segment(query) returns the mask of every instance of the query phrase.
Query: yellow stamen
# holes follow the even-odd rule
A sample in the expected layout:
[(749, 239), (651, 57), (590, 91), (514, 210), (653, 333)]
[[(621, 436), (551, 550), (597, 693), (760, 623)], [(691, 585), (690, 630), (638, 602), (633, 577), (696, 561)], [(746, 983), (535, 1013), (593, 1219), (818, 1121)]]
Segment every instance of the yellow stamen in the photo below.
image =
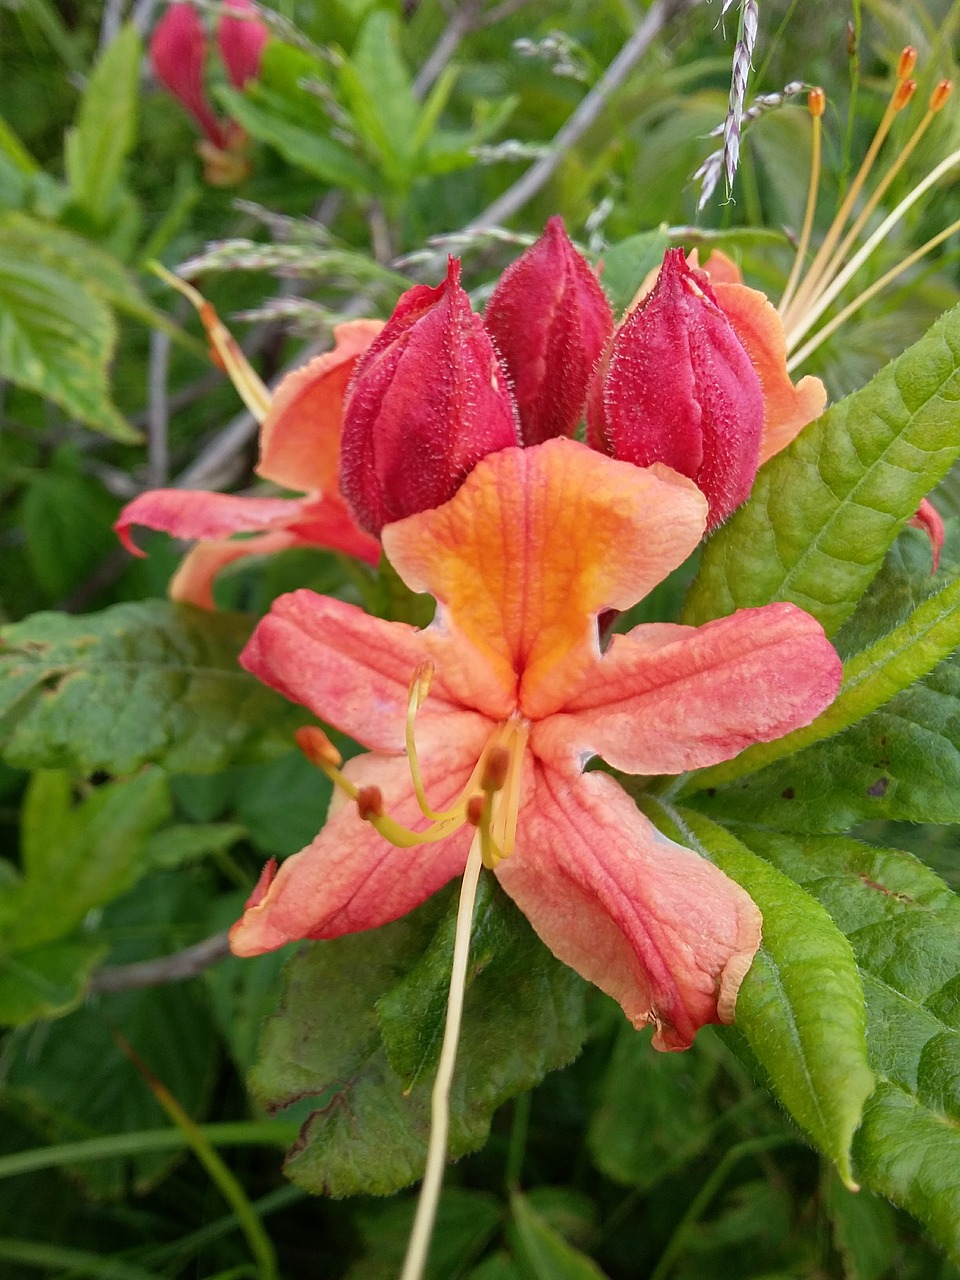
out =
[(215, 363), (219, 363), (230, 378), (239, 395), (257, 422), (262, 423), (267, 414), (271, 398), (269, 390), (253, 369), (236, 340), (220, 320), (212, 304), (188, 283), (172, 273), (157, 262), (150, 262), (150, 267), (160, 278), (187, 298), (197, 310), (211, 346)]
[(822, 88), (816, 87), (808, 95), (808, 109), (812, 118), (812, 136), (811, 169), (805, 213), (793, 266), (779, 306), (780, 313), (785, 314), (798, 283), (812, 232), (819, 182), (821, 163), (822, 133), (821, 121), (825, 108), (825, 95)]

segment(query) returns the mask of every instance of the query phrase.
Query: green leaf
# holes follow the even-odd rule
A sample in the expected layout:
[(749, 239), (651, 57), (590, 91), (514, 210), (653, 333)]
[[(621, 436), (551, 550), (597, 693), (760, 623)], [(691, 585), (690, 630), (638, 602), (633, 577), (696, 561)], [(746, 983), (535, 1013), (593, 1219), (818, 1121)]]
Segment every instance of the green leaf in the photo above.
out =
[(90, 973), (106, 951), (106, 945), (94, 938), (57, 942), (11, 954), (0, 954), (0, 1024), (16, 1026), (59, 1016), (76, 1007), (82, 1000)]
[(116, 205), (123, 164), (135, 141), (137, 125), (139, 77), (142, 47), (137, 28), (130, 22), (121, 30), (101, 56), (93, 70), (80, 104), (75, 127), (68, 131), (65, 142), (65, 160), (67, 179), (76, 202), (97, 224), (104, 225)]
[(46, 612), (0, 630), (0, 749), (11, 764), (22, 768), (59, 767), (87, 775), (98, 770), (127, 775), (149, 761), (164, 764), (170, 771), (209, 772), (237, 759), (262, 757), (286, 743), (302, 715), (237, 666), (236, 656), (249, 635), (251, 620), (243, 615), (221, 614), (158, 600), (115, 606), (100, 613), (79, 618)]
[(525, 1280), (603, 1280), (605, 1273), (587, 1256), (571, 1246), (545, 1222), (523, 1195), (515, 1193), (511, 1196), (512, 1228), (509, 1233), (513, 1251)]
[(835, 701), (811, 724), (772, 742), (752, 746), (733, 759), (694, 775), (679, 789), (680, 796), (720, 785), (760, 769), (767, 764), (793, 754), (852, 725), (890, 701), (899, 692), (928, 674), (960, 645), (960, 578), (922, 602), (905, 621), (844, 664), (843, 681)]
[(34, 775), (25, 798), (22, 823), (22, 879), (18, 885), (0, 888), (0, 944), (5, 950), (20, 951), (64, 937), (81, 923), (89, 911), (122, 895), (146, 869), (142, 854), (147, 838), (169, 815), (170, 805), (165, 778), (159, 770), (150, 770), (133, 779), (101, 785), (74, 806), (70, 775), (56, 771), (41, 771)]
[(380, 162), (389, 183), (399, 189), (407, 187), (415, 175), (410, 166), (415, 153), (412, 149), (420, 110), (412, 95), (409, 75), (399, 49), (399, 21), (396, 15), (378, 7), (365, 19), (357, 38), (351, 59), (344, 59), (338, 70), (343, 97), (358, 133)]
[[(409, 975), (446, 921), (454, 896), (447, 890), (405, 918), (380, 929), (302, 947), (288, 965), (281, 1011), (266, 1024), (252, 1084), (259, 1101), (272, 1110), (308, 1097), (312, 1109), (284, 1168), (289, 1177), (309, 1190), (340, 1196), (360, 1193), (389, 1194), (422, 1176), (429, 1124), (431, 1078), (420, 1081), (408, 1092), (392, 1067), (377, 1026), (386, 1021), (395, 1052), (402, 1039), (400, 1026), (389, 1026), (392, 1015), (401, 1016), (397, 1001), (381, 999)], [(532, 965), (532, 951), (540, 947), (521, 915), (495, 887), (496, 910), (510, 922), (500, 951), (475, 975), (469, 988), (451, 1102), (451, 1156), (478, 1148), (486, 1138), (493, 1110), (509, 1097), (527, 1089), (576, 1054), (583, 1039), (582, 982), (546, 954), (526, 979), (519, 958)], [(405, 1060), (417, 1059), (408, 1037), (419, 1038), (424, 1060), (432, 1054), (437, 1030), (436, 973), (432, 956), (422, 980), (410, 991)]]
[(854, 1193), (846, 1189), (831, 1169), (826, 1182), (824, 1199), (833, 1228), (835, 1247), (843, 1260), (845, 1280), (884, 1280), (897, 1260), (898, 1245), (894, 1210), (886, 1201), (864, 1190)]
[(224, 823), (201, 823), (197, 824), (177, 824), (169, 826), (151, 836), (144, 845), (142, 852), (142, 861), (147, 869), (175, 869), (202, 859), (210, 855), (225, 852), (247, 835), (246, 828), (238, 824)]
[(21, 514), (30, 566), (35, 578), (50, 598), (57, 599), (66, 596), (89, 578), (117, 545), (111, 527), (119, 511), (119, 504), (97, 482), (73, 469), (56, 467), (32, 475), (24, 493)]
[(746, 830), (742, 839), (821, 899), (850, 940), (863, 976), (867, 1003), (870, 1062), (881, 1083), (867, 1104), (853, 1150), (857, 1177), (869, 1188), (884, 1195), (920, 1219), (955, 1260), (960, 1259), (960, 953), (960, 900), (943, 881), (911, 855), (895, 850), (875, 848), (845, 837), (791, 838)]
[(659, 266), (670, 243), (670, 238), (666, 223), (654, 230), (636, 234), (606, 249), (603, 254), (601, 282), (615, 314), (622, 312), (630, 303), (648, 273)]
[[(501, 1207), (496, 1197), (483, 1192), (450, 1186), (443, 1191), (438, 1204), (436, 1221), (425, 1271), (426, 1280), (446, 1280), (463, 1274), (463, 1270), (481, 1251), (500, 1225)], [(363, 1240), (365, 1254), (346, 1274), (345, 1280), (395, 1280), (402, 1267), (414, 1217), (415, 1203), (410, 1197), (359, 1208), (352, 1219)]]
[(739, 991), (735, 1023), (769, 1078), (773, 1090), (790, 1114), (836, 1164), (845, 1183), (852, 1183), (850, 1144), (875, 1081), (867, 1060), (866, 1019), (863, 988), (851, 945), (820, 903), (721, 827), (690, 811), (668, 811), (665, 833), (707, 857), (750, 893), (763, 915), (763, 943)]
[(49, 398), (82, 422), (123, 442), (136, 442), (140, 437), (124, 420), (109, 399), (107, 369), (115, 348), (116, 332), (112, 314), (100, 298), (69, 275), (25, 253), (15, 240), (4, 235), (0, 243), (0, 376)]
[(587, 1138), (594, 1165), (609, 1179), (647, 1191), (693, 1159), (709, 1142), (718, 1111), (710, 1093), (718, 1072), (717, 1054), (709, 1049), (711, 1043), (701, 1031), (690, 1050), (681, 1054), (652, 1053), (649, 1038), (625, 1024), (619, 1032), (609, 1065), (600, 1084), (598, 1103), (592, 1115)]
[(744, 607), (788, 599), (815, 615), (831, 635), (851, 615), (900, 529), (960, 453), (957, 402), (960, 397), (960, 307), (944, 315), (919, 342), (882, 370), (862, 390), (837, 403), (760, 471), (749, 501), (713, 537), (704, 550), (700, 573), (689, 594), (682, 620), (695, 625)]

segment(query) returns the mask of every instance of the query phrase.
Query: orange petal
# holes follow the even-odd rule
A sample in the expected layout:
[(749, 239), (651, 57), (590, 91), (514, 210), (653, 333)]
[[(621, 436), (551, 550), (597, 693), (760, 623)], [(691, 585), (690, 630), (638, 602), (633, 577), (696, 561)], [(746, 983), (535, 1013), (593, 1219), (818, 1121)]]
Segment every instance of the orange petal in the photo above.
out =
[(529, 449), (506, 449), (482, 460), (449, 503), (385, 527), (382, 542), (392, 563), (411, 590), (433, 593), (441, 608), (439, 626), (448, 639), (437, 666), (467, 701), (472, 683), (470, 668), (479, 654), (505, 698), (534, 720), (561, 707), (599, 656), (596, 615), (605, 608), (626, 609), (644, 596), (695, 549), (704, 528), (706, 503), (693, 483), (662, 466), (645, 469), (611, 460), (574, 441), (555, 439)]
[(687, 1048), (701, 1025), (732, 1021), (737, 992), (760, 943), (762, 917), (747, 893), (706, 860), (661, 835), (610, 776), (594, 772), (573, 778), (539, 765), (533, 799), (521, 810), (515, 852), (496, 867), (498, 879), (554, 954), (619, 1002), (634, 1026), (655, 1023), (654, 1046), (661, 1049)]
[[(325, 827), (310, 845), (284, 862), (272, 879), (264, 876), (242, 917), (231, 929), (230, 945), (236, 955), (249, 956), (273, 950), (292, 940), (330, 938), (377, 927), (407, 914), (464, 869), (474, 829), (467, 824), (442, 841), (406, 850), (396, 848), (358, 815), (356, 804), (345, 799), (336, 800)], [(367, 754), (350, 761), (344, 771), (357, 786), (377, 786), (389, 814), (405, 825), (421, 828), (426, 824), (413, 794), (406, 760)], [(451, 750), (424, 764), (424, 782), (431, 799), (440, 808), (455, 799), (465, 784), (477, 759), (466, 751)]]
[(200, 541), (184, 558), (169, 583), (169, 594), (172, 599), (211, 610), (216, 608), (213, 592), (214, 580), (223, 568), (239, 560), (253, 556), (272, 554), (300, 544), (298, 537), (282, 530), (255, 535), (242, 540), (216, 539)]
[(742, 611), (698, 628), (666, 625), (642, 625), (614, 639), (589, 680), (560, 713), (532, 726), (531, 747), (538, 756), (567, 768), (596, 753), (618, 770), (643, 775), (674, 774), (729, 759), (751, 744), (772, 740), (810, 722), (835, 698), (842, 674), (841, 661), (816, 620), (791, 604), (779, 603)]
[(788, 445), (807, 424), (820, 416), (826, 406), (827, 392), (820, 379), (807, 375), (794, 386), (786, 369), (786, 342), (781, 319), (775, 308), (761, 291), (739, 284), (712, 279), (715, 296), (748, 354), (760, 378), (764, 397), (764, 420), (760, 458), (761, 464)]
[(700, 264), (698, 260), (698, 251), (696, 247), (687, 258), (689, 265), (697, 267), (707, 275), (712, 286), (719, 284), (743, 284), (743, 278), (739, 266), (727, 255), (723, 251), (716, 249), (711, 250), (705, 264)]
[[(315, 715), (376, 751), (403, 752), (411, 684), (418, 669), (430, 656), (425, 633), (403, 623), (373, 617), (351, 604), (304, 589), (279, 597), (257, 627), (240, 657), (242, 666), (291, 700), (309, 708)], [(474, 762), (492, 728), (487, 720), (461, 708), (450, 691), (442, 673), (438, 671), (416, 719), (416, 739), (421, 752), (439, 738), (454, 744), (464, 737), (480, 736)]]
[(344, 392), (360, 355), (366, 351), (384, 325), (379, 320), (357, 320), (334, 327), (335, 347), (284, 378), (275, 391), (260, 433), (260, 459), (257, 470), (260, 475), (291, 490), (338, 492), (340, 437)]

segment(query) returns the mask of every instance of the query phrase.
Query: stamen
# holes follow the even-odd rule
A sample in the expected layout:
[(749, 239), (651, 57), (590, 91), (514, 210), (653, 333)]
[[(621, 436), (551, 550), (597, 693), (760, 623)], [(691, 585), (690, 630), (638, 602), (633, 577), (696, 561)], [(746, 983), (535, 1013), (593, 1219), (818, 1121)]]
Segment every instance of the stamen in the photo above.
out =
[(811, 236), (814, 219), (821, 165), (822, 131), (821, 121), (825, 108), (826, 100), (823, 88), (813, 87), (808, 96), (808, 109), (812, 118), (812, 142), (810, 179), (804, 218), (792, 269), (778, 309), (782, 315), (786, 312), (798, 283)]
[(377, 787), (371, 785), (359, 789), (356, 800), (359, 815), (362, 821), (371, 821), (376, 818), (382, 818), (384, 814), (383, 798), (381, 790)]
[(408, 700), (408, 707), (405, 730), (405, 746), (415, 793), (420, 808), (424, 816), (435, 822), (451, 815), (452, 809), (444, 813), (434, 810), (430, 805), (426, 795), (415, 739), (415, 716), (425, 701), (430, 689), (435, 671), (433, 664), (428, 661), (417, 667), (412, 678)]
[(505, 784), (511, 764), (511, 754), (506, 748), (499, 746), (494, 746), (488, 752), (481, 784), (483, 791), (488, 794), (499, 792)]
[(298, 746), (309, 762), (322, 769), (329, 767), (337, 768), (342, 762), (342, 755), (322, 730), (317, 726), (304, 726), (296, 730), (294, 737)]
[(466, 821), (471, 825), (478, 828), (483, 820), (487, 800), (485, 796), (481, 794), (477, 794), (470, 797), (466, 806)]
[(809, 270), (789, 309), (782, 311), (785, 329), (796, 325), (798, 316), (802, 316), (815, 296), (840, 236), (896, 116), (909, 100), (909, 93), (903, 101), (903, 87), (909, 75), (909, 70), (902, 74), (905, 68), (912, 68), (916, 61), (916, 51), (909, 46), (902, 51), (898, 63), (896, 85), (863, 161)]
[(212, 304), (188, 283), (169, 271), (158, 262), (150, 262), (150, 267), (159, 277), (189, 300), (197, 311), (211, 345), (214, 362), (226, 372), (244, 403), (258, 423), (262, 423), (267, 415), (271, 398), (269, 390), (253, 369), (236, 340), (220, 320)]

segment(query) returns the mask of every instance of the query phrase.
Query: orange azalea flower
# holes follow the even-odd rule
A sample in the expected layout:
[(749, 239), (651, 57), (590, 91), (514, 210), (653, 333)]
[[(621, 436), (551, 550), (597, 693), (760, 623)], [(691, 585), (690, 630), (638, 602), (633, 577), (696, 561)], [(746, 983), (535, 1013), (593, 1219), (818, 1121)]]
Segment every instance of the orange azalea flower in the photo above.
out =
[[(340, 494), (338, 480), (341, 423), (345, 389), (358, 360), (379, 333), (383, 323), (370, 320), (353, 321), (334, 327), (335, 348), (285, 377), (272, 399), (224, 328), (208, 310), (204, 317), (215, 349), (253, 413), (261, 419), (259, 475), (275, 484), (304, 493), (302, 499), (251, 497), (182, 489), (159, 489), (141, 494), (124, 508), (114, 527), (124, 545), (134, 554), (143, 555), (132, 541), (130, 527), (141, 525), (200, 543), (184, 559), (170, 583), (170, 597), (212, 609), (214, 578), (226, 565), (249, 556), (267, 554), (297, 546), (316, 546), (340, 551), (376, 565), (380, 549), (378, 541), (360, 529)], [(251, 534), (238, 541), (232, 534)]]
[(425, 630), (368, 616), (354, 606), (304, 590), (279, 598), (240, 658), (251, 672), (370, 749), (344, 766), (319, 729), (304, 731), (302, 745), (339, 785), (328, 823), (312, 844), (278, 868), (269, 865), (231, 937), (235, 954), (254, 955), (302, 938), (331, 938), (396, 920), (464, 870), (472, 842), (553, 953), (619, 1001), (634, 1025), (654, 1022), (657, 1048), (683, 1049), (703, 1023), (732, 1020), (737, 991), (760, 942), (761, 916), (749, 896), (710, 863), (659, 834), (609, 773), (583, 771), (594, 754), (622, 772), (653, 775), (703, 767), (810, 722), (836, 695), (841, 662), (816, 621), (789, 603), (742, 611), (697, 629), (669, 624), (641, 625), (600, 651), (596, 618), (603, 609), (628, 609), (688, 556), (703, 535), (707, 504), (692, 482), (662, 466), (640, 470), (561, 437), (529, 449), (509, 448), (483, 458), (449, 503), (386, 526), (382, 541), (392, 564), (411, 590), (431, 592), (439, 603), (435, 622)]

